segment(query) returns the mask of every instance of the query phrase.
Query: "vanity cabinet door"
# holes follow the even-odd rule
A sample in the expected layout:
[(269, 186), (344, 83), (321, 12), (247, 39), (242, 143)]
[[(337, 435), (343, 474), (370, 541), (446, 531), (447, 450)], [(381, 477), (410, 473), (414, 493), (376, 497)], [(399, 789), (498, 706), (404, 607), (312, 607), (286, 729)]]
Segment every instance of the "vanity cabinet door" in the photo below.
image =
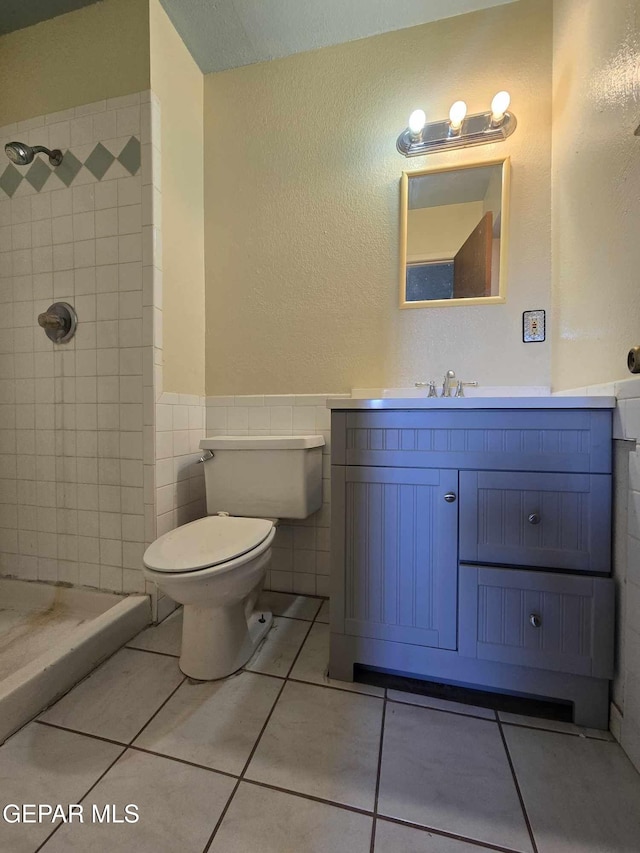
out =
[(344, 601), (344, 610), (336, 614), (346, 634), (448, 649), (456, 649), (457, 581), (458, 471), (452, 470), (401, 469), (333, 466), (334, 521), (335, 525), (333, 572), (335, 585), (333, 601)]

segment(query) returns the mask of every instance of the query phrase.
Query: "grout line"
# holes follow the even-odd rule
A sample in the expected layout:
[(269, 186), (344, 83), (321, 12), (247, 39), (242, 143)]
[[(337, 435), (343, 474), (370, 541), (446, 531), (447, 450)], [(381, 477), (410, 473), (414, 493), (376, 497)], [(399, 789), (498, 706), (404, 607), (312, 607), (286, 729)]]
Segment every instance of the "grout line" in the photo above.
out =
[(284, 679), (271, 709), (263, 725), (255, 743), (231, 793), (202, 852), (207, 853), (225, 817), (233, 799), (244, 777), (244, 775), (253, 757), (263, 734), (270, 720), (275, 708), (286, 685), (286, 679)]
[(285, 680), (289, 680), (291, 678), (291, 674), (297, 662), (308, 639), (314, 624), (315, 624), (315, 620), (310, 623), (305, 635), (293, 660), (289, 668), (285, 677)]
[(70, 732), (79, 735), (126, 748), (128, 745), (126, 742), (120, 741), (90, 733), (81, 730), (42, 720), (35, 719), (33, 722), (37, 724), (60, 730)]
[(319, 682), (314, 682), (288, 676), (288, 680), (295, 683), (306, 684), (311, 686), (324, 688), (356, 696), (364, 696), (375, 699), (384, 700), (384, 695), (382, 696), (370, 693), (338, 687), (332, 684), (327, 684)]
[(379, 751), (378, 757), (374, 801), (374, 810), (371, 835), (370, 848), (370, 853), (374, 853), (377, 823), (377, 819), (379, 798), (381, 775), (384, 735), (386, 717), (387, 699), (387, 690), (385, 687), (384, 691), (381, 724)]
[(329, 800), (321, 797), (267, 783), (257, 780), (247, 778), (243, 778), (241, 781), (247, 784), (289, 795), (317, 803), (337, 808), (346, 811), (369, 817), (373, 817), (372, 811), (336, 801)]
[(166, 759), (200, 769), (204, 770), (229, 778), (237, 780), (239, 776), (228, 771), (225, 771), (175, 756), (159, 752), (131, 744), (128, 749), (150, 755)]
[(147, 649), (141, 648), (127, 644), (125, 648), (136, 651), (168, 657), (175, 659), (179, 659), (181, 655), (163, 652), (152, 649)]
[(182, 680), (177, 685), (149, 718), (139, 731), (127, 743), (132, 744), (142, 733), (180, 688), (187, 680), (187, 676), (183, 676)]
[[(78, 801), (80, 804), (106, 775), (110, 770), (128, 750), (128, 744), (125, 744), (121, 752), (116, 758), (105, 770)], [(186, 680), (185, 676), (177, 686), (155, 711), (136, 735), (131, 740), (135, 740), (175, 693)], [(55, 832), (59, 830), (65, 823), (60, 823), (47, 837), (40, 846), (36, 849), (35, 853), (41, 850)], [(116, 745), (123, 746), (120, 743), (96, 736), (89, 735), (95, 739), (108, 742)], [(48, 724), (52, 727), (63, 729), (65, 727)], [(80, 732), (74, 732), (77, 734), (85, 734)], [(40, 724), (46, 725), (45, 722)], [(69, 729), (67, 731), (74, 731)]]
[[(242, 781), (264, 733), (285, 688), (288, 680), (288, 674), (282, 681), (281, 687), (260, 731), (251, 751), (229, 798), (217, 821), (215, 826), (202, 852), (207, 853), (224, 819), (234, 797)], [(312, 621), (298, 650), (290, 666), (288, 673), (290, 673), (295, 665), (302, 651), (314, 623)]]
[(576, 732), (566, 731), (523, 723), (503, 720), (497, 716), (502, 726), (509, 726), (550, 733), (593, 740), (605, 743), (616, 743), (615, 737), (612, 741), (608, 738), (600, 737), (581, 732)]
[(500, 719), (498, 716), (497, 723), (498, 727), (505, 751), (507, 759), (511, 772), (514, 784), (521, 807), (526, 826), (530, 837), (533, 853), (538, 853), (538, 850), (533, 831), (517, 776)]
[(389, 823), (406, 827), (438, 836), (455, 840), (468, 844), (495, 851), (499, 853), (521, 853), (521, 851), (484, 841), (465, 836), (459, 835), (455, 833), (425, 825), (418, 824), (404, 819), (396, 818), (386, 815), (378, 815), (376, 819)]
[(395, 699), (386, 700), (394, 704), (405, 705), (411, 707), (418, 707), (427, 710), (456, 715), (488, 722), (497, 722), (497, 719), (493, 719), (489, 717), (478, 716), (467, 712), (433, 707), (419, 703), (413, 703)]
[[(127, 747), (125, 745), (118, 755), (99, 776), (93, 784), (88, 789), (83, 796), (78, 799), (78, 803), (82, 803), (83, 801), (100, 782), (127, 751)], [(38, 853), (48, 842), (51, 838), (65, 823), (62, 820), (35, 850), (34, 853)]]

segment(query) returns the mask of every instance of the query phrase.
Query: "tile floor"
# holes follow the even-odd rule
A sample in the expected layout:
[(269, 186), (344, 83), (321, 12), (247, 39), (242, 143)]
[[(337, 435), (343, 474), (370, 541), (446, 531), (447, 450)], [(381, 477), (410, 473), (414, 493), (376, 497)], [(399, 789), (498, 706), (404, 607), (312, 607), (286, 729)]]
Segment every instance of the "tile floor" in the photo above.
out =
[[(366, 685), (348, 685), (327, 679), (328, 602), (300, 596), (266, 592), (264, 606), (275, 612), (274, 627), (244, 671), (218, 683), (192, 683), (178, 671), (181, 612), (140, 634), (57, 703), (0, 747), (0, 798), (6, 803), (82, 803), (86, 822), (13, 824), (0, 820), (0, 851), (8, 853), (114, 851), (149, 853), (397, 853), (469, 853), (492, 850), (526, 853), (628, 853), (640, 851), (640, 777), (609, 734)], [(125, 804), (138, 805), (138, 823), (91, 823), (93, 805), (101, 812), (108, 803), (121, 821)]]

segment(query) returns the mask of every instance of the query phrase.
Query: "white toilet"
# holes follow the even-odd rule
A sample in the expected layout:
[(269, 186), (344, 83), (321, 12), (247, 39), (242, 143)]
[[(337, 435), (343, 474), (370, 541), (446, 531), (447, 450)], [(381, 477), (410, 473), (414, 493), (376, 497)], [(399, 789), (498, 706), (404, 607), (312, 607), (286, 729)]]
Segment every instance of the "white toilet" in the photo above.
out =
[(271, 626), (272, 614), (254, 610), (269, 562), (277, 518), (304, 518), (321, 508), (322, 500), (322, 436), (219, 436), (202, 440), (208, 516), (170, 531), (150, 545), (143, 557), (145, 578), (155, 582), (162, 591), (184, 606), (184, 614), (180, 668), (186, 675), (199, 680), (219, 679), (234, 672), (246, 663)]

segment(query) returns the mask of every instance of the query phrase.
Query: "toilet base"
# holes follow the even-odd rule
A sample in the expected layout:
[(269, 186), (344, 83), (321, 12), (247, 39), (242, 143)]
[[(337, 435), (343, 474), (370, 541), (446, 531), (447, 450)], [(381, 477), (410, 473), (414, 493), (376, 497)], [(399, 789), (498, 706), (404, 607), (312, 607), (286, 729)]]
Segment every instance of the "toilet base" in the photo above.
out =
[(219, 608), (201, 607), (185, 604), (184, 609), (181, 656), (179, 663), (181, 671), (190, 678), (206, 681), (221, 679), (237, 671), (249, 660), (271, 627), (273, 619), (271, 612), (254, 611), (246, 618), (244, 601), (236, 604)]

